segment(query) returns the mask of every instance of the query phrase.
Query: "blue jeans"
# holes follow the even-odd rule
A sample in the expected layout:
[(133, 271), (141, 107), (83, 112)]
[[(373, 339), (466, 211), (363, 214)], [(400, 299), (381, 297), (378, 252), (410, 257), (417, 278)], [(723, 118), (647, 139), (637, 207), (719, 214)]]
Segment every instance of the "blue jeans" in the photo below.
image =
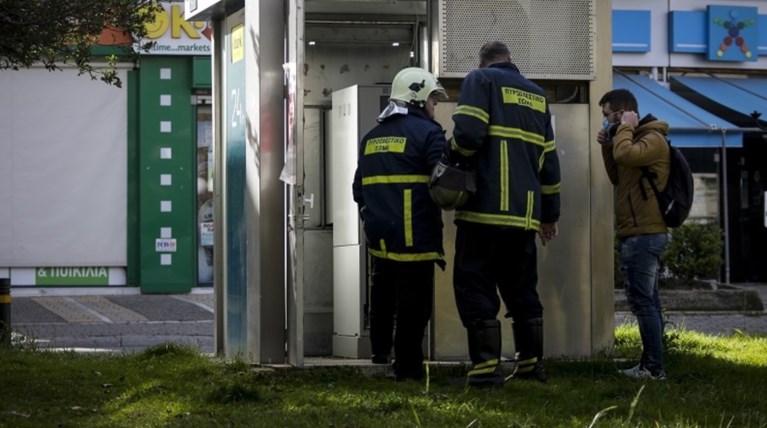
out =
[(642, 357), (640, 364), (654, 374), (663, 371), (663, 343), (664, 323), (658, 291), (658, 283), (660, 260), (668, 240), (668, 236), (665, 232), (656, 234), (640, 235), (623, 238), (620, 242), (621, 267), (624, 277), (624, 284), (627, 300), (632, 312), (636, 316), (643, 347)]

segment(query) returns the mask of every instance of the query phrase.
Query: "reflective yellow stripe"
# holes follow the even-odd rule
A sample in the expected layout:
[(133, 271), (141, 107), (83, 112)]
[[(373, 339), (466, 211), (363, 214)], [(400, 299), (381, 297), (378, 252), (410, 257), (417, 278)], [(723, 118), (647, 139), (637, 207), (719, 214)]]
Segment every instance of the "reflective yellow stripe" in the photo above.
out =
[(475, 376), (484, 374), (488, 374), (492, 373), (497, 369), (494, 367), (488, 367), (490, 368), (480, 369), (474, 369), (469, 371), (467, 376), (472, 377), (470, 376)]
[(406, 189), (403, 196), (404, 202), (403, 212), (404, 216), (403, 220), (404, 224), (404, 233), (405, 245), (409, 247), (413, 246), (412, 214), (412, 189)]
[(488, 135), (496, 137), (517, 139), (544, 147), (544, 151), (546, 148), (546, 144), (542, 135), (516, 128), (506, 127), (498, 125), (490, 125), (488, 129)]
[(380, 250), (370, 248), (369, 253), (374, 256), (381, 258), (399, 261), (420, 261), (439, 260), (443, 260), (444, 257), (440, 254), (436, 252), (412, 253), (398, 253), (388, 252), (384, 249)]
[(0, 295), (0, 304), (9, 304), (12, 302), (12, 298), (11, 295)]
[(516, 373), (525, 373), (533, 371), (535, 367), (535, 365), (538, 361), (538, 357), (532, 357), (532, 358), (520, 361), (517, 362), (517, 366)]
[(498, 359), (493, 359), (477, 364), (472, 368), (476, 369), (483, 368), (491, 366), (495, 367), (494, 366), (498, 365), (499, 361)]
[(458, 145), (454, 138), (452, 138), (450, 144), (450, 149), (459, 153), (464, 156), (469, 157), (473, 155), (476, 151), (477, 150), (471, 150), (465, 149)]
[(516, 88), (506, 87), (502, 87), (503, 102), (506, 104), (514, 104), (544, 113), (546, 110), (546, 100), (544, 96), (537, 94), (524, 91)]
[(533, 210), (534, 204), (534, 192), (532, 191), (528, 191), (526, 219), (526, 229), (531, 229), (530, 225), (532, 221)]
[(365, 145), (364, 154), (367, 155), (379, 153), (404, 153), (407, 139), (404, 137), (386, 136), (388, 137), (381, 137), (368, 140)]
[(541, 188), (542, 194), (547, 195), (552, 195), (560, 193), (560, 187), (561, 187), (560, 183), (556, 183), (558, 184), (550, 185), (542, 185)]
[(488, 374), (494, 372), (499, 362), (498, 358), (480, 363), (476, 365), (468, 372), (467, 376), (474, 376), (482, 374)]
[(480, 213), (476, 212), (462, 211), (457, 211), (455, 215), (455, 220), (462, 220), (477, 223), (502, 226), (511, 226), (525, 229), (538, 230), (540, 225), (540, 221), (535, 219), (527, 219), (522, 217), (509, 215)]
[(476, 118), (486, 124), (489, 123), (489, 113), (484, 110), (480, 108), (468, 105), (458, 105), (453, 116), (461, 114)]
[(429, 175), (382, 175), (378, 176), (372, 176), (362, 178), (362, 185), (383, 184), (415, 183), (428, 183), (429, 179)]
[(502, 139), (500, 147), (500, 211), (509, 211), (509, 177), (508, 154), (508, 142)]
[(539, 171), (542, 170), (545, 159), (545, 154), (556, 149), (555, 141), (551, 140), (544, 143), (544, 150), (541, 154), (539, 158), (539, 168), (538, 166)]

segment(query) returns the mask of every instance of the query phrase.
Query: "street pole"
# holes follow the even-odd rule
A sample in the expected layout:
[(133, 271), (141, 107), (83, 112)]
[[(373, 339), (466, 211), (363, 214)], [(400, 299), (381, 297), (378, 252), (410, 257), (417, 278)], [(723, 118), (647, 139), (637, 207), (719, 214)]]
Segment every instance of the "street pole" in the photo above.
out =
[(11, 305), (10, 278), (0, 278), (0, 346), (11, 346), (11, 335), (12, 331), (11, 324)]
[(722, 178), (722, 184), (723, 216), (724, 238), (724, 250), (725, 262), (724, 260), (725, 273), (724, 284), (730, 284), (730, 248), (729, 215), (728, 192), (728, 177), (726, 141), (726, 128), (721, 128), (722, 142), (721, 150), (722, 154), (721, 170)]

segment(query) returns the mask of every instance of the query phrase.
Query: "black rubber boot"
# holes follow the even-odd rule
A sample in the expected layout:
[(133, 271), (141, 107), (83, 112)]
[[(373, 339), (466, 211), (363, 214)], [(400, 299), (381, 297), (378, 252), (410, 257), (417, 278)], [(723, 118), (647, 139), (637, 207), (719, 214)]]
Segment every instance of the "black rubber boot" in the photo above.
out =
[(467, 329), (468, 337), (469, 351), (472, 362), (472, 366), (467, 375), (467, 385), (477, 387), (493, 387), (502, 386), (505, 380), (500, 366), (501, 350), (501, 336), (500, 321), (496, 320), (480, 320), (475, 322)]
[(543, 366), (543, 318), (534, 318), (532, 319), (515, 321), (512, 325), (517, 353), (516, 360), (517, 365), (513, 374), (513, 378), (525, 380), (534, 380), (545, 383), (547, 380), (547, 375)]

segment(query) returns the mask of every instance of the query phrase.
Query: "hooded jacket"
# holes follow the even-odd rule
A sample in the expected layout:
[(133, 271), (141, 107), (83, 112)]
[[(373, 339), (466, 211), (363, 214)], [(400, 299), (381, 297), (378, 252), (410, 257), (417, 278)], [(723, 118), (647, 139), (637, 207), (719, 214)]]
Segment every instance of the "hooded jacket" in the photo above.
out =
[(643, 176), (641, 167), (646, 166), (656, 175), (655, 184), (660, 190), (666, 187), (670, 169), (669, 148), (666, 138), (668, 131), (668, 124), (650, 115), (646, 115), (638, 124), (636, 128), (626, 124), (614, 125), (610, 130), (613, 144), (602, 145), (602, 153), (607, 173), (613, 185), (617, 186), (615, 201), (616, 234), (620, 238), (643, 234), (666, 233), (668, 229), (661, 214), (655, 195), (648, 181), (639, 179)]

